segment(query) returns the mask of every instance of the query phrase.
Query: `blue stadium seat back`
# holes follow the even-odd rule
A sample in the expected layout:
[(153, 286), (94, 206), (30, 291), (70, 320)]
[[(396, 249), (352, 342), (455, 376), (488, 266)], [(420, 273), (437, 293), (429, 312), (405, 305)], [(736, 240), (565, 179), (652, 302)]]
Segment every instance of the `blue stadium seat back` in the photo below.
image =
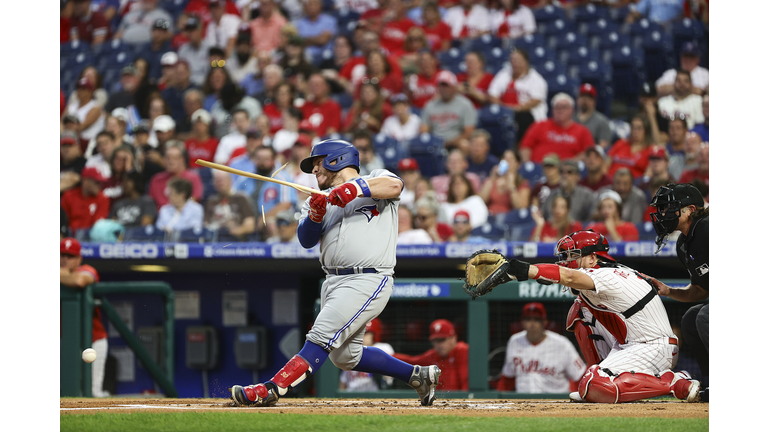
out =
[(558, 37), (565, 37), (566, 34), (577, 31), (577, 26), (573, 21), (566, 19), (557, 19), (550, 22), (540, 24), (537, 24), (537, 32), (548, 38), (553, 36)]
[(563, 35), (550, 37), (547, 42), (549, 47), (557, 51), (569, 50), (588, 45), (588, 38), (582, 34), (575, 31), (570, 31)]
[(410, 109), (410, 112), (417, 116), (421, 117), (421, 111), (423, 110), (415, 106), (412, 106), (408, 109)]
[(103, 87), (109, 92), (113, 89), (116, 84), (120, 82), (121, 74), (121, 68), (111, 67), (100, 71)]
[[(347, 8), (343, 8), (341, 9), (336, 9), (329, 14), (337, 19), (337, 24), (339, 32), (348, 34), (354, 31), (354, 27), (360, 18), (360, 14), (354, 11)], [(350, 28), (350, 24), (354, 25)]]
[(486, 54), (494, 48), (503, 48), (503, 41), (500, 37), (489, 34), (484, 34), (476, 39), (471, 39), (466, 43), (465, 47), (467, 51), (478, 51)]
[(628, 14), (629, 14), (630, 10), (629, 6), (623, 6), (621, 7), (615, 7), (609, 8), (609, 18), (614, 22), (620, 25), (624, 23)]
[(656, 236), (656, 233), (654, 228), (652, 222), (649, 221), (636, 224), (637, 229), (639, 234), (639, 241), (650, 240), (655, 240)]
[(124, 241), (145, 242), (162, 241), (166, 235), (162, 230), (158, 229), (152, 225), (149, 225), (144, 227), (132, 227), (126, 228), (124, 239)]
[(485, 53), (485, 59), (486, 63), (485, 70), (490, 73), (495, 74), (499, 72), (509, 61), (509, 50), (497, 47), (493, 47), (489, 52)]
[(487, 239), (492, 241), (496, 241), (504, 239), (506, 232), (506, 226), (500, 225), (493, 223), (490, 220), (478, 227), (473, 229), (471, 232), (471, 236), (476, 236), (483, 237)]
[(646, 18), (642, 18), (630, 24), (627, 31), (630, 37), (635, 38), (633, 37), (642, 36), (650, 32), (657, 31), (663, 32), (664, 30), (661, 24), (651, 21)]
[(189, 0), (161, 0), (158, 2), (158, 6), (163, 9), (170, 14), (174, 16), (178, 16), (186, 7)]
[(633, 67), (637, 69), (642, 67), (644, 62), (645, 52), (641, 49), (634, 48), (632, 45), (628, 44), (617, 47), (607, 51), (603, 59), (615, 68), (619, 66)]
[[(610, 118), (612, 114), (611, 112), (612, 104), (615, 98), (614, 85), (606, 85), (601, 91), (598, 95), (596, 103), (596, 109), (605, 115)], [(626, 102), (628, 106), (633, 107), (636, 105), (636, 100), (628, 100), (624, 102)], [(634, 98), (636, 99), (636, 93)]]
[(602, 37), (612, 32), (619, 32), (620, 26), (608, 19), (601, 18), (593, 21), (582, 23), (577, 27), (577, 30), (589, 38)]
[(580, 65), (591, 61), (600, 59), (600, 52), (591, 48), (586, 44), (585, 45), (574, 47), (561, 52), (560, 57), (561, 63), (568, 66)]
[(443, 140), (428, 133), (424, 133), (409, 141), (407, 146), (409, 155), (416, 160), (424, 177), (431, 177), (445, 173), (445, 161), (447, 156), (447, 152), (443, 146)]
[(323, 8), (322, 10), (327, 13), (333, 13), (335, 9), (335, 0), (322, 0)]
[(459, 48), (453, 47), (445, 51), (438, 53), (437, 57), (439, 62), (440, 68), (449, 68), (452, 66), (456, 66), (460, 63), (464, 61), (466, 51)]
[(60, 55), (75, 53), (90, 52), (91, 48), (90, 44), (86, 42), (78, 40), (73, 40), (60, 44)]
[(375, 153), (382, 158), (386, 169), (397, 173), (399, 161), (410, 156), (405, 145), (394, 138), (382, 134), (378, 134), (373, 137), (373, 148)]
[(202, 203), (205, 204), (206, 200), (211, 196), (215, 194), (216, 192), (213, 186), (213, 174), (212, 169), (205, 167), (196, 168), (202, 184), (203, 186), (203, 194)]
[(466, 61), (462, 61), (458, 63), (450, 63), (444, 66), (443, 68), (444, 70), (448, 70), (456, 75), (466, 73)]
[(628, 35), (620, 33), (619, 31), (612, 31), (600, 36), (596, 36), (591, 40), (593, 48), (596, 48), (602, 52), (608, 50), (623, 46), (632, 44), (632, 39)]
[(677, 61), (674, 57), (674, 46), (670, 35), (664, 32), (652, 31), (643, 36), (642, 43), (645, 58), (644, 69), (647, 81), (654, 81), (660, 77), (666, 70), (676, 66)]
[(120, 67), (124, 67), (128, 65), (132, 62), (134, 57), (132, 51), (127, 47), (115, 51), (109, 54), (106, 59), (107, 65), (111, 66)]
[(660, 29), (651, 29), (651, 30), (643, 33), (642, 38), (641, 47), (645, 50), (646, 54), (650, 51), (658, 51), (669, 52), (673, 51), (674, 47), (673, 39), (672, 35)]
[(534, 48), (538, 47), (542, 47), (546, 46), (546, 38), (542, 35), (538, 33), (534, 33), (532, 34), (528, 34), (511, 42), (512, 46), (511, 48), (521, 48), (530, 53)]
[(578, 23), (592, 22), (601, 19), (607, 20), (611, 19), (609, 12), (609, 8), (602, 6), (597, 6), (591, 3), (584, 6), (578, 6), (573, 9), (573, 19)]
[(344, 92), (333, 94), (332, 97), (340, 106), (344, 110), (348, 110), (353, 105), (354, 101), (352, 95), (344, 91)]
[(67, 65), (66, 67), (74, 72), (77, 77), (83, 69), (88, 66), (95, 65), (95, 59), (93, 55), (88, 51), (82, 52), (74, 53), (72, 57), (67, 61)]
[(111, 39), (97, 46), (94, 46), (92, 50), (97, 57), (104, 54), (121, 50), (126, 50), (131, 51), (135, 49), (126, 44), (120, 39)]
[(534, 67), (543, 65), (546, 61), (558, 61), (557, 56), (555, 51), (542, 46), (543, 47), (537, 47), (532, 50), (528, 52), (530, 61), (530, 64)]
[(675, 39), (676, 38), (680, 38), (697, 41), (705, 35), (705, 26), (701, 21), (687, 17), (680, 20), (673, 22), (671, 31)]
[(520, 175), (524, 178), (529, 181), (531, 187), (540, 179), (544, 176), (543, 169), (542, 165), (529, 161), (522, 164), (518, 171)]
[(556, 7), (552, 5), (546, 5), (545, 7), (537, 9), (533, 9), (532, 11), (537, 24), (542, 23), (553, 21), (557, 19), (565, 19), (566, 15), (564, 9), (559, 7)]
[(576, 99), (578, 93), (578, 89), (581, 83), (576, 79), (566, 74), (560, 74), (547, 81), (548, 87), (548, 93), (547, 102), (549, 107), (549, 111), (551, 114), (551, 99), (555, 94), (563, 92), (568, 94)]
[(559, 75), (568, 73), (568, 68), (564, 66), (562, 62), (558, 61), (549, 60), (540, 65), (533, 68), (548, 82), (552, 79)]
[(211, 242), (214, 236), (214, 231), (205, 228), (199, 227), (201, 228), (195, 228), (182, 230), (178, 232), (178, 241), (185, 243), (206, 243)]
[(508, 227), (508, 232), (506, 237), (509, 241), (516, 242), (524, 242), (529, 241), (532, 233), (536, 226), (536, 222), (528, 222), (530, 223), (519, 224)]
[(491, 104), (482, 107), (478, 112), (478, 120), (477, 129), (482, 129), (488, 132), (491, 136), (491, 140), (490, 144), (491, 148), (490, 152), (499, 158), (505, 150), (513, 148), (516, 141), (516, 130), (514, 124), (514, 112), (509, 108), (495, 104)]
[(522, 225), (534, 222), (531, 212), (530, 208), (523, 208), (519, 209), (514, 209), (508, 212), (503, 215), (502, 223), (507, 226), (512, 227), (518, 225)]
[(588, 82), (597, 87), (598, 91), (601, 91), (607, 84), (612, 82), (612, 66), (599, 59), (591, 60), (583, 64), (571, 66), (570, 69), (572, 76), (578, 76), (582, 82)]
[(320, 55), (312, 57), (311, 62), (315, 67), (319, 67), (320, 64), (324, 61), (330, 59), (332, 59), (334, 54), (332, 49), (326, 49), (322, 51)]
[(76, 229), (74, 233), (74, 238), (81, 242), (86, 242), (90, 241), (90, 229), (88, 228), (83, 228), (81, 229)]

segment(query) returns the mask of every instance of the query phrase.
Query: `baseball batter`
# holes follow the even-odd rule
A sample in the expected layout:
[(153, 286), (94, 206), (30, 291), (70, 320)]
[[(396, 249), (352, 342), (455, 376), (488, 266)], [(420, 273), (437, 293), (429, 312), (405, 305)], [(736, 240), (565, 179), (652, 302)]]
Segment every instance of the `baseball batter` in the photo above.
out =
[[(677, 364), (678, 344), (670, 325), (667, 314), (654, 286), (631, 268), (620, 265), (608, 254), (609, 246), (603, 235), (590, 231), (578, 231), (565, 236), (557, 243), (556, 250), (559, 260), (556, 264), (531, 264), (516, 260), (510, 260), (508, 274), (520, 280), (534, 279), (543, 283), (559, 283), (569, 288), (580, 299), (569, 312), (568, 327), (583, 327), (583, 319), (577, 313), (583, 307), (605, 328), (613, 339), (613, 348), (607, 356), (589, 367), (579, 383), (578, 392), (571, 393), (571, 400), (601, 403), (622, 403), (671, 394), (680, 399), (695, 403), (699, 397), (700, 382), (693, 380), (687, 372), (675, 372), (671, 370)], [(577, 337), (582, 350), (591, 350), (590, 346)]]
[(412, 365), (396, 359), (378, 348), (362, 346), (366, 324), (382, 312), (392, 294), (397, 234), (399, 196), (403, 188), (403, 180), (386, 170), (378, 169), (363, 177), (359, 176), (359, 153), (348, 141), (327, 140), (314, 145), (310, 155), (299, 164), (303, 172), (314, 174), (321, 189), (329, 192), (329, 197), (314, 193), (305, 201), (297, 230), (302, 247), (312, 248), (320, 241), (320, 261), (327, 276), (321, 289), (321, 309), (307, 336), (305, 346), (269, 382), (246, 386), (235, 385), (231, 388), (232, 398), (237, 405), (271, 406), (321, 366), (328, 357), (340, 369), (390, 376), (404, 381), (417, 391), (422, 405), (432, 406), (441, 370), (436, 366)]

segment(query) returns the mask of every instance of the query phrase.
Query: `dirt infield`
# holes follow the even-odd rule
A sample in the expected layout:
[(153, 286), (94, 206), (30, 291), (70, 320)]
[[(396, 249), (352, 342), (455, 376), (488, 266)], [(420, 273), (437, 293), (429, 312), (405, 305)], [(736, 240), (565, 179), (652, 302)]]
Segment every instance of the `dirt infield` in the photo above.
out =
[(422, 414), (467, 416), (478, 417), (645, 417), (668, 418), (709, 418), (709, 403), (688, 403), (671, 400), (653, 400), (615, 405), (576, 403), (563, 400), (469, 400), (449, 399), (436, 401), (432, 407), (421, 407), (416, 400), (386, 399), (310, 399), (290, 398), (282, 399), (275, 407), (235, 407), (229, 399), (151, 399), (133, 398), (77, 399), (60, 399), (60, 415), (83, 414), (109, 411), (116, 412), (140, 411), (147, 412), (169, 412), (178, 410), (252, 412), (336, 415), (355, 415), (366, 414), (395, 415)]

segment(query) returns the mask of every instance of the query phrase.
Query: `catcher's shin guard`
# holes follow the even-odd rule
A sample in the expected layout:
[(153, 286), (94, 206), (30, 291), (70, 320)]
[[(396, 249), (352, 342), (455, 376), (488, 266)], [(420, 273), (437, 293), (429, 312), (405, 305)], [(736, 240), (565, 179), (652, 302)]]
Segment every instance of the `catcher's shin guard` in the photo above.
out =
[(583, 314), (581, 311), (581, 301), (577, 298), (571, 307), (567, 316), (566, 325), (566, 330), (574, 333), (576, 337), (578, 344), (588, 366), (598, 364), (603, 360), (596, 345), (599, 340), (604, 340), (603, 336), (595, 333), (593, 326), (585, 322)]
[(699, 385), (698, 381), (688, 379), (680, 373), (676, 374), (671, 371), (667, 371), (659, 377), (642, 373), (624, 372), (616, 376), (610, 376), (601, 370), (596, 364), (589, 368), (579, 384), (579, 396), (588, 402), (601, 403), (616, 403), (631, 402), (639, 400), (672, 394), (679, 399), (695, 402), (698, 397)]

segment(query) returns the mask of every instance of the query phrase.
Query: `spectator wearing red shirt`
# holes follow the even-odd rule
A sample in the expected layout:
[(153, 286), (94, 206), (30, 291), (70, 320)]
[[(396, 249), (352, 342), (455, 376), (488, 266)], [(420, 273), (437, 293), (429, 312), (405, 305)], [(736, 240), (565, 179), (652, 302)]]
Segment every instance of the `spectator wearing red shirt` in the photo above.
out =
[[(665, 147), (660, 145), (655, 145), (650, 148), (649, 153), (649, 162), (647, 170), (642, 177), (636, 180), (636, 186), (642, 190), (646, 195), (647, 201), (650, 203), (658, 187), (653, 185), (658, 182), (664, 185), (668, 183), (676, 183), (669, 172), (669, 155)], [(648, 222), (650, 220), (650, 216), (646, 214)]]
[[(82, 264), (81, 245), (75, 238), (66, 237), (60, 240), (60, 284), (76, 289), (82, 289), (89, 285), (99, 282), (99, 275), (95, 268), (86, 264)], [(110, 394), (103, 390), (103, 385), (108, 348), (108, 337), (99, 308), (94, 306), (92, 322), (92, 339), (91, 346), (98, 354), (92, 365), (92, 397), (106, 397)]]
[(189, 160), (188, 165), (194, 169), (201, 167), (195, 164), (195, 160), (199, 159), (212, 162), (218, 146), (219, 140), (210, 134), (210, 130), (211, 116), (205, 109), (198, 109), (191, 115), (192, 125), (192, 136), (185, 141), (185, 146)]
[(406, 35), (406, 39), (402, 47), (392, 55), (398, 59), (400, 66), (403, 70), (412, 71), (416, 70), (419, 57), (419, 52), (423, 49), (430, 49), (429, 43), (422, 27), (415, 26), (408, 29)]
[(403, 0), (388, 0), (387, 5), (387, 10), (384, 15), (385, 22), (380, 33), (380, 42), (382, 46), (391, 53), (395, 53), (398, 51), (402, 51), (408, 29), (417, 25), (406, 16), (407, 8)]
[(584, 186), (594, 191), (611, 186), (613, 180), (607, 174), (607, 156), (603, 147), (598, 144), (586, 150), (584, 159), (586, 174), (579, 182), (579, 185)]
[(107, 218), (110, 210), (110, 200), (106, 197), (102, 191), (102, 186), (107, 179), (94, 167), (83, 168), (80, 175), (81, 179), (81, 185), (68, 190), (61, 196), (61, 206), (67, 214), (70, 229), (72, 233), (85, 229), (90, 229), (98, 220)]
[[(211, 0), (189, 0), (179, 21), (182, 29), (187, 16), (195, 16), (199, 18), (203, 24), (202, 26), (204, 33), (212, 19), (210, 7)], [(231, 14), (240, 17), (241, 14), (234, 2), (231, 0), (221, 0), (225, 1), (224, 10), (225, 14)]]
[(624, 167), (629, 168), (634, 178), (638, 178), (642, 177), (648, 167), (649, 159), (649, 154), (652, 144), (652, 134), (650, 122), (646, 116), (642, 114), (638, 114), (632, 118), (630, 135), (627, 140), (619, 139), (608, 151), (608, 156), (610, 160), (610, 164), (608, 172), (608, 176), (612, 178), (618, 169)]
[[(339, 71), (339, 75), (350, 84), (359, 81), (365, 75), (367, 66), (366, 64), (369, 53), (373, 51), (380, 51), (384, 53), (390, 68), (390, 72), (397, 77), (398, 80), (402, 79), (402, 70), (399, 65), (398, 59), (382, 48), (380, 44), (379, 35), (372, 31), (365, 31), (360, 38), (358, 45), (360, 51), (360, 55), (352, 56)], [(348, 92), (353, 94), (353, 88), (349, 88)]]
[(570, 216), (571, 206), (570, 198), (559, 192), (555, 192), (551, 201), (550, 215), (549, 219), (544, 219), (542, 210), (533, 211), (532, 216), (536, 223), (536, 226), (531, 234), (530, 240), (536, 242), (555, 242), (567, 234), (582, 230), (583, 226), (581, 222), (575, 220)]
[(453, 39), (451, 27), (442, 20), (438, 6), (433, 2), (427, 2), (422, 7), (422, 19), (423, 23), (421, 27), (423, 28), (425, 32), (432, 51), (438, 52), (448, 50), (451, 46)]
[(163, 158), (165, 165), (165, 170), (154, 175), (150, 180), (148, 193), (155, 203), (158, 209), (169, 202), (167, 186), (169, 181), (175, 178), (182, 178), (191, 182), (193, 187), (192, 196), (198, 203), (202, 200), (203, 192), (203, 187), (201, 179), (196, 170), (187, 168), (185, 157), (186, 152), (182, 147), (173, 145), (166, 148)]
[(639, 240), (639, 233), (635, 224), (623, 220), (621, 216), (622, 212), (622, 200), (618, 193), (612, 190), (605, 190), (598, 196), (598, 201), (597, 212), (594, 218), (595, 222), (588, 224), (586, 228), (601, 233), (607, 238), (609, 242), (635, 241)]
[(321, 73), (315, 73), (310, 76), (308, 84), (309, 94), (307, 100), (301, 108), (304, 117), (309, 123), (317, 135), (321, 137), (336, 133), (341, 131), (341, 109), (340, 105), (329, 97), (329, 85)]
[(367, 130), (373, 134), (379, 133), (384, 120), (392, 114), (392, 108), (380, 90), (378, 85), (371, 82), (362, 85), (360, 92), (360, 96), (353, 104), (348, 112), (344, 127), (345, 133), (351, 133), (357, 130)]
[(485, 58), (483, 54), (474, 50), (465, 54), (466, 73), (457, 74), (457, 79), (459, 83), (458, 92), (467, 97), (474, 105), (478, 109), (489, 102), (488, 89), (494, 77), (494, 75), (485, 71)]
[(704, 143), (696, 157), (697, 164), (697, 168), (684, 171), (679, 179), (678, 183), (692, 183), (696, 178), (708, 185), (709, 183), (709, 143)]
[(525, 134), (520, 145), (520, 152), (524, 162), (531, 161), (535, 163), (541, 163), (545, 155), (552, 153), (557, 154), (560, 159), (583, 159), (585, 150), (594, 145), (593, 137), (589, 129), (573, 120), (574, 102), (572, 97), (564, 93), (558, 93), (552, 99), (553, 114), (552, 118), (532, 124)]
[(393, 72), (385, 55), (380, 51), (373, 51), (367, 54), (365, 74), (358, 80), (354, 82), (354, 99), (360, 98), (360, 87), (365, 83), (373, 83), (377, 85), (383, 97), (386, 99), (393, 95), (401, 92), (402, 84), (400, 75)]
[(520, 165), (520, 158), (519, 153), (515, 150), (509, 149), (504, 151), (501, 159), (507, 163), (506, 173), (500, 174), (500, 166), (498, 164), (491, 169), (490, 174), (484, 181), (478, 195), (481, 196), (486, 204), (490, 215), (494, 215), (506, 213), (514, 209), (520, 209), (529, 207), (531, 198), (531, 187), (530, 182), (521, 175), (519, 171)]
[(91, 11), (91, 0), (74, 0), (74, 5), (69, 22), (70, 26), (70, 35), (71, 39), (89, 43), (93, 45), (101, 45), (110, 35), (110, 26), (108, 20), (99, 11)]
[(439, 71), (437, 59), (432, 51), (424, 49), (419, 54), (418, 66), (416, 74), (411, 74), (407, 79), (407, 84), (404, 90), (409, 97), (414, 107), (421, 109), (437, 94), (437, 76)]
[(437, 319), (430, 324), (430, 334), (429, 338), (433, 348), (419, 355), (409, 355), (396, 353), (392, 356), (408, 363), (436, 365), (442, 370), (437, 390), (441, 391), (454, 390), (468, 390), (468, 358), (469, 344), (459, 341), (454, 326), (450, 321), (443, 319)]
[(292, 109), (295, 96), (295, 87), (290, 83), (282, 80), (275, 89), (275, 95), (274, 99), (271, 103), (264, 105), (263, 111), (269, 120), (270, 130), (270, 135), (274, 136), (279, 130), (283, 128), (284, 123), (283, 121), (284, 115), (291, 107)]

